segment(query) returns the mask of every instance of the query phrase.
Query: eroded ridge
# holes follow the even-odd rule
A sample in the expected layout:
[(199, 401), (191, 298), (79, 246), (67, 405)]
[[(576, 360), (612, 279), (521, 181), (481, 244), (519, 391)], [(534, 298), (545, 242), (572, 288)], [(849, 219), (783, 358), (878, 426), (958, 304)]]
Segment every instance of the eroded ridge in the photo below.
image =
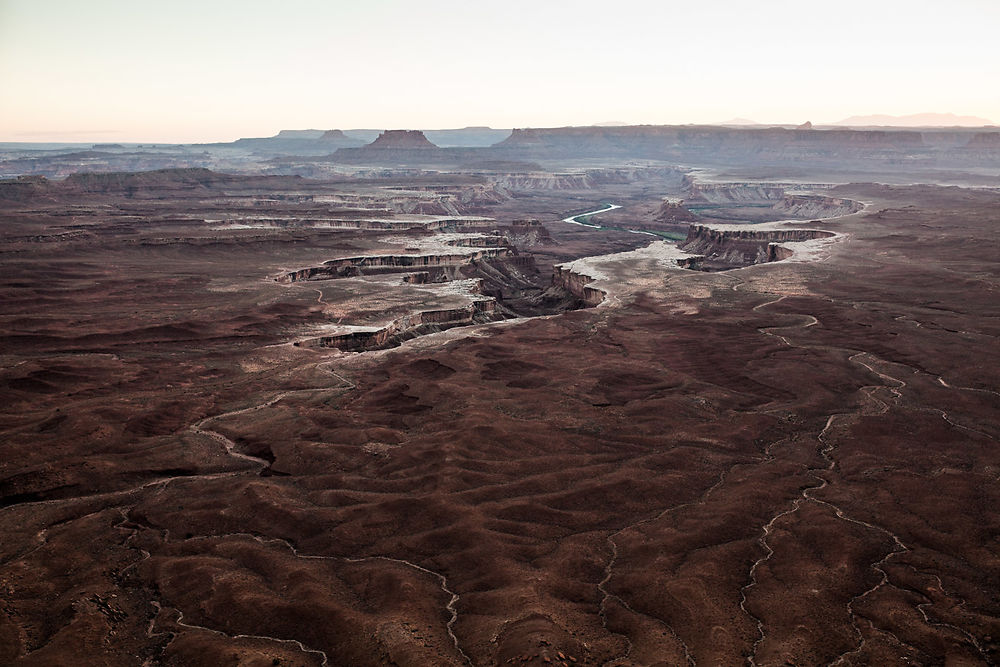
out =
[[(681, 206), (683, 169), (659, 180), (604, 173), (498, 174), (497, 170), (542, 166), (493, 165), (476, 175), (378, 169), (331, 183), (281, 177), (223, 177), (203, 172), (75, 179), (72, 200), (63, 187), (23, 181), (4, 206), (0, 389), (4, 394), (0, 465), (0, 663), (299, 664), (674, 664), (991, 664), (997, 662), (996, 560), (988, 548), (997, 524), (995, 285), (995, 192), (974, 189), (859, 185), (831, 188), (830, 196), (871, 203), (863, 214), (797, 227), (835, 230), (840, 236), (774, 243), (822, 248), (804, 261), (766, 262), (727, 272), (685, 271), (676, 244), (625, 231), (629, 216), (652, 231), (702, 226), (754, 209), (774, 217), (779, 193), (731, 189), (729, 202), (697, 213)], [(508, 320), (404, 340), (400, 346), (351, 354), (307, 342), (359, 327), (374, 331), (417, 312), (459, 309), (491, 299)], [(493, 247), (512, 251), (454, 266), (357, 267), (359, 275), (279, 283), (275, 277), (334, 258), (460, 255)], [(477, 235), (421, 227), (449, 210), (499, 221), (542, 218), (538, 225), (476, 222)], [(617, 201), (588, 227), (561, 222), (567, 211), (595, 209), (600, 201)], [(352, 230), (320, 222), (382, 217), (394, 223)], [(768, 206), (744, 206), (743, 195), (775, 197)], [(815, 201), (787, 202), (805, 215)]]
[[(829, 474), (837, 470), (837, 463), (833, 456), (836, 446), (830, 438), (836, 424), (843, 422), (840, 427), (857, 422), (860, 418), (886, 415), (904, 400), (902, 389), (908, 386), (906, 381), (877, 369), (877, 365), (886, 363), (869, 352), (855, 352), (847, 360), (880, 379), (884, 384), (863, 386), (859, 390), (875, 410), (831, 414), (816, 439), (822, 444), (819, 452), (826, 465), (822, 468), (810, 468), (808, 472), (818, 482), (803, 488), (800, 496), (793, 501), (792, 506), (774, 515), (762, 528), (759, 543), (764, 553), (750, 568), (748, 583), (741, 589), (740, 608), (757, 623), (759, 635), (747, 657), (748, 664), (755, 665), (759, 647), (768, 639), (764, 620), (749, 611), (746, 606), (748, 592), (758, 584), (757, 571), (771, 559), (775, 553), (768, 540), (774, 531), (776, 523), (796, 513), (807, 502), (830, 509), (838, 519), (882, 535), (890, 540), (892, 546), (881, 559), (868, 566), (880, 575), (876, 583), (848, 600), (846, 604), (847, 613), (857, 641), (856, 646), (837, 656), (830, 665), (852, 664), (868, 650), (869, 635), (863, 631), (856, 607), (885, 587), (907, 589), (894, 584), (888, 568), (891, 560), (914, 552), (900, 536), (884, 526), (852, 517), (834, 503), (814, 495), (827, 488), (831, 481)], [(971, 633), (952, 624), (932, 621), (924, 609), (932, 603), (926, 593), (918, 592), (926, 601), (916, 605), (924, 623), (955, 632), (985, 660), (989, 658), (980, 641)], [(814, 345), (800, 345), (774, 330), (806, 329), (822, 324), (815, 316), (805, 315), (803, 324), (759, 328), (762, 333), (776, 338), (787, 347), (818, 348)], [(905, 640), (897, 633), (886, 627), (877, 627), (873, 618), (867, 617), (867, 623), (872, 633), (880, 633), (890, 638), (896, 646), (920, 656), (921, 649)], [(993, 440), (990, 434), (958, 424), (948, 418), (947, 413), (939, 408), (929, 407), (922, 410), (936, 412), (952, 427), (965, 430)], [(780, 296), (753, 307), (755, 312), (783, 301), (786, 297)], [(888, 390), (889, 400), (878, 396), (879, 390)], [(902, 564), (920, 573), (911, 563)], [(939, 385), (948, 386), (938, 376)], [(938, 590), (942, 590), (940, 580), (937, 576)]]
[(470, 265), (475, 261), (481, 259), (502, 257), (509, 254), (510, 250), (505, 247), (483, 249), (468, 253), (445, 255), (372, 255), (329, 260), (321, 266), (301, 269), (283, 274), (276, 279), (280, 282), (295, 282), (311, 280), (325, 280), (366, 275), (377, 275), (383, 273), (397, 273), (441, 269), (442, 271)]
[[(342, 563), (366, 563), (378, 561), (400, 565), (418, 572), (421, 576), (428, 575), (435, 579), (443, 593), (449, 597), (444, 607), (449, 617), (444, 627), (447, 635), (461, 663), (472, 665), (470, 658), (462, 649), (453, 628), (458, 618), (457, 605), (461, 597), (449, 589), (447, 577), (407, 560), (382, 555), (358, 557), (330, 556), (301, 553), (290, 541), (279, 538), (270, 538), (250, 533), (230, 533), (228, 534), (189, 538), (185, 541), (197, 540), (216, 542), (250, 540), (266, 548), (278, 545), (292, 554), (295, 558), (310, 561), (329, 562), (335, 565)], [(170, 622), (185, 629), (207, 631), (233, 640), (248, 639), (257, 639), (271, 642), (292, 644), (305, 653), (320, 656), (322, 665), (328, 664), (329, 658), (326, 652), (309, 646), (295, 638), (250, 634), (230, 634), (209, 626), (186, 621), (183, 610), (175, 609), (177, 617)], [(162, 601), (153, 601), (156, 612), (150, 622), (147, 636), (168, 634), (172, 643), (180, 633), (176, 631), (156, 630), (163, 610)], [(130, 567), (135, 567), (152, 557), (148, 551), (140, 549), (142, 559)], [(130, 540), (138, 533), (139, 525), (132, 525)], [(167, 531), (164, 531), (163, 543), (167, 541)], [(124, 522), (130, 521), (123, 511)], [(168, 643), (164, 650), (170, 648)]]
[(774, 228), (768, 229), (761, 225), (691, 225), (687, 238), (680, 245), (681, 249), (696, 256), (678, 261), (686, 268), (703, 271), (722, 271), (756, 264), (786, 260), (795, 256), (795, 250), (786, 243), (799, 244), (811, 241), (836, 239), (838, 235), (834, 232), (806, 229)]

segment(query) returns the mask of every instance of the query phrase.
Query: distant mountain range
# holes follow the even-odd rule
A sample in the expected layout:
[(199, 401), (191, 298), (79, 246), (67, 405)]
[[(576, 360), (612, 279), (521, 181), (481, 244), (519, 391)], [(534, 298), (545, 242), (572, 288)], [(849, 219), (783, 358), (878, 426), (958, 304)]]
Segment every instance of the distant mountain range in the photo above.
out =
[(961, 116), (951, 113), (919, 113), (910, 115), (896, 116), (880, 114), (874, 115), (852, 116), (831, 125), (860, 127), (881, 126), (908, 127), (953, 127), (957, 126), (972, 127), (979, 127), (995, 125), (992, 120), (973, 116)]

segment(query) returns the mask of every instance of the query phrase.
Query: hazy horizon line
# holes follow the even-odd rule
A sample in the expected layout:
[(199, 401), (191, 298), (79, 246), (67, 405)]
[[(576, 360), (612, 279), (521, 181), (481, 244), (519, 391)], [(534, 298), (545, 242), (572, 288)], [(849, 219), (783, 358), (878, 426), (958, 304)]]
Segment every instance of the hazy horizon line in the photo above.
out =
[(227, 143), (246, 138), (273, 138), (286, 131), (327, 131), (338, 130), (346, 132), (402, 130), (437, 131), (453, 131), (469, 129), (511, 130), (518, 129), (556, 129), (570, 127), (598, 127), (602, 128), (627, 127), (741, 126), (750, 127), (796, 127), (809, 123), (814, 127), (887, 127), (916, 130), (923, 128), (953, 128), (970, 129), (999, 127), (997, 123), (987, 118), (974, 117), (986, 122), (982, 125), (968, 124), (937, 125), (847, 124), (850, 119), (867, 117), (903, 119), (920, 116), (949, 116), (957, 118), (974, 118), (950, 113), (934, 113), (927, 112), (904, 115), (869, 114), (850, 116), (839, 121), (821, 122), (802, 121), (796, 122), (762, 122), (740, 117), (718, 121), (675, 123), (665, 123), (602, 121), (586, 124), (546, 125), (528, 125), (508, 127), (480, 124), (446, 127), (383, 127), (373, 124), (363, 127), (283, 127), (268, 134), (262, 132), (239, 136), (231, 139), (219, 138), (178, 139), (122, 137), (128, 130), (109, 129), (93, 130), (46, 130), (18, 132), (12, 135), (0, 136), (0, 143), (53, 144), (82, 144), (105, 143), (138, 144), (152, 143), (173, 145)]

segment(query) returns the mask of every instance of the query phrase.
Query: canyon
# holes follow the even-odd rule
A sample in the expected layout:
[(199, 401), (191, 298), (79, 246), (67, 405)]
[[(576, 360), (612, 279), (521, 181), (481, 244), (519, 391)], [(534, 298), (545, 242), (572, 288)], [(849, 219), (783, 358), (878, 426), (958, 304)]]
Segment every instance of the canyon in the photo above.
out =
[(784, 244), (836, 238), (837, 234), (827, 231), (768, 226), (760, 225), (737, 225), (719, 226), (691, 225), (688, 236), (678, 247), (697, 256), (685, 259), (686, 267), (702, 270), (725, 270), (787, 259), (794, 255), (794, 251)]
[(1000, 197), (991, 139), (968, 132), (743, 129), (647, 126), (516, 130), (493, 147), (458, 145), (494, 135), (482, 127), (441, 139), (403, 130), (364, 138), (316, 129), (222, 147), (96, 149), (89, 155), (20, 153), (3, 161), (0, 185), (0, 530), (0, 664), (215, 665), (991, 665), (1000, 661), (998, 486)]

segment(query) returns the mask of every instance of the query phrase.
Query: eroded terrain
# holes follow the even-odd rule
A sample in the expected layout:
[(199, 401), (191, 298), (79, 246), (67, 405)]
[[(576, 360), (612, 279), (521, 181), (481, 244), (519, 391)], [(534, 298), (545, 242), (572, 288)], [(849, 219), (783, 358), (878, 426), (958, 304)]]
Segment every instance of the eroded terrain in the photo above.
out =
[[(329, 181), (274, 177), (227, 177), (202, 170), (22, 183), (5, 190), (3, 217), (3, 439), (0, 469), (0, 663), (61, 664), (79, 657), (101, 664), (463, 665), (522, 664), (634, 665), (995, 664), (1000, 636), (998, 519), (1000, 318), (997, 191), (927, 186), (842, 185), (790, 188), (735, 179), (721, 187), (658, 167), (589, 171), (585, 177), (391, 173)], [(562, 222), (608, 201), (622, 207), (590, 218), (605, 230)], [(680, 232), (680, 246), (647, 235)]]

